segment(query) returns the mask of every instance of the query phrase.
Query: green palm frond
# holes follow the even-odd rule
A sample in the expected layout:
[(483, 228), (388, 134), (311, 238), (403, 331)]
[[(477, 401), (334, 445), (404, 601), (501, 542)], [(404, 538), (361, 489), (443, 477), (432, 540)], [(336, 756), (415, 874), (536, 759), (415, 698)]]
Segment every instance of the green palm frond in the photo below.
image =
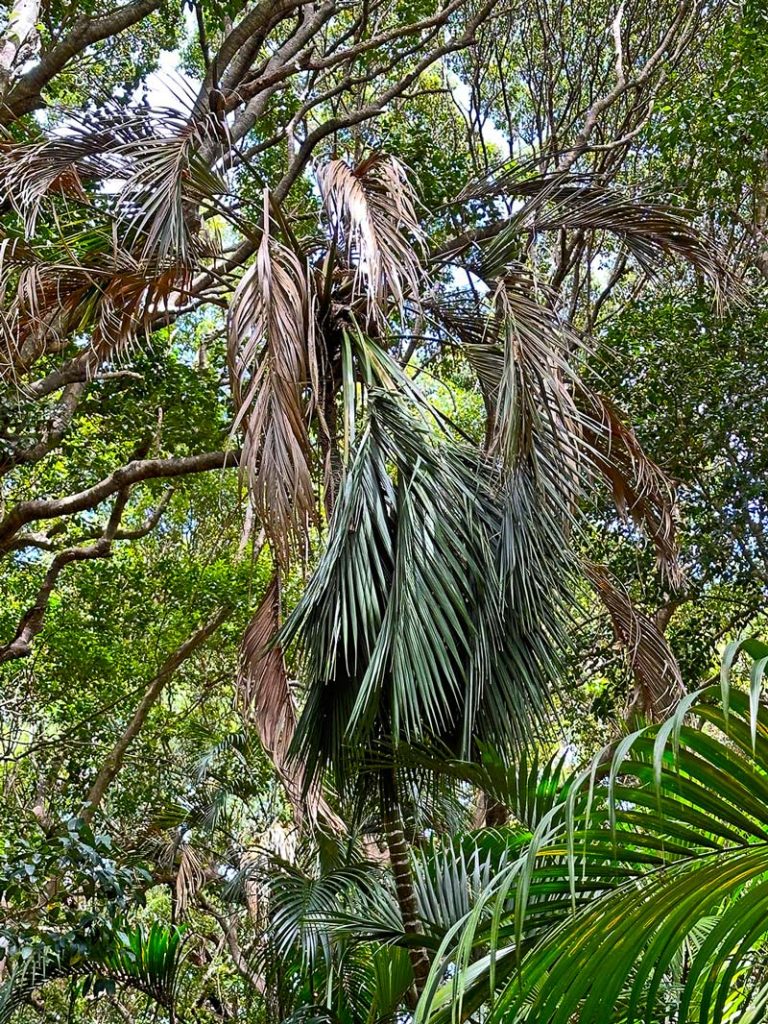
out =
[(560, 629), (568, 575), (567, 544), (557, 519), (530, 478), (499, 488), (499, 472), (448, 437), (439, 438), (391, 397), (380, 393), (371, 399), (369, 423), (342, 485), (325, 552), (299, 604), (283, 629), (284, 643), (300, 638), (309, 686), (294, 748), (308, 763), (325, 769), (391, 736), (395, 743), (434, 739), (466, 752), (474, 735), (498, 737), (501, 743), (519, 742), (546, 711), (556, 669), (551, 652)]
[(0, 990), (0, 1023), (7, 1024), (17, 1010), (27, 1001), (33, 990), (49, 982), (63, 978), (105, 978), (148, 995), (161, 1006), (170, 1007), (174, 1001), (183, 960), (184, 930), (176, 927), (167, 928), (156, 922), (148, 928), (141, 926), (121, 928), (117, 923), (107, 936), (75, 941), (56, 949), (44, 947), (16, 967)]
[[(490, 1005), (490, 1020), (565, 1024), (575, 1018), (587, 1022), (656, 1020), (660, 1003), (672, 1001), (677, 1022), (725, 1021), (735, 996), (752, 1013), (764, 982), (765, 941), (768, 936), (768, 712), (754, 695), (762, 679), (752, 670), (753, 694), (729, 690), (726, 708), (716, 686), (684, 699), (673, 718), (630, 735), (569, 786), (565, 800), (544, 817), (524, 854), (499, 874), (445, 943), (439, 963), (456, 964), (455, 978), (441, 985), (439, 965), (433, 971), (433, 986), (423, 1001), (420, 1020), (462, 1019), (483, 1003)], [(677, 970), (683, 945), (687, 949), (684, 977)], [(764, 658), (765, 646), (750, 642), (749, 649)]]
[(270, 910), (270, 931), (279, 955), (286, 955), (290, 949), (297, 946), (308, 963), (314, 962), (321, 953), (330, 961), (330, 934), (326, 924), (341, 913), (351, 896), (367, 893), (378, 884), (376, 870), (372, 865), (363, 863), (347, 865), (313, 876), (292, 865), (282, 864), (280, 870), (268, 875)]

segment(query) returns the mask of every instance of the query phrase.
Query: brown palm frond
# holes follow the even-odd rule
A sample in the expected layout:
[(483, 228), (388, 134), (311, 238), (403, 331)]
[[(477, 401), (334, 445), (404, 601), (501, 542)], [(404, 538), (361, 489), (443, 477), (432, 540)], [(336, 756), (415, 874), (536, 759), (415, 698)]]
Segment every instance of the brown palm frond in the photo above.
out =
[(56, 248), (34, 247), (20, 239), (6, 239), (0, 242), (0, 307), (2, 311), (2, 365), (0, 375), (7, 377), (24, 370), (45, 352), (58, 350), (73, 334), (89, 336), (91, 348), (102, 358), (117, 359), (132, 347), (141, 332), (151, 332), (158, 319), (185, 300), (192, 278), (186, 266), (140, 262), (129, 252), (117, 248), (106, 232), (94, 228), (85, 236), (72, 236)]
[(176, 911), (180, 918), (184, 915), (191, 901), (202, 888), (207, 879), (205, 869), (199, 855), (190, 842), (182, 842), (177, 866), (175, 887)]
[(738, 294), (739, 288), (725, 256), (715, 243), (686, 219), (683, 211), (673, 206), (645, 201), (595, 183), (588, 177), (555, 173), (523, 178), (514, 172), (509, 172), (464, 191), (461, 199), (472, 199), (502, 195), (523, 200), (523, 206), (494, 237), (483, 245), (481, 259), (484, 274), (496, 277), (518, 253), (520, 233), (558, 231), (562, 229), (587, 232), (605, 231), (621, 239), (644, 270), (651, 275), (655, 275), (665, 254), (683, 258), (708, 279), (719, 301)]
[(296, 723), (296, 714), (280, 647), (272, 642), (279, 628), (280, 614), (280, 578), (275, 573), (247, 629), (242, 642), (238, 688), (242, 711), (245, 719), (256, 727), (262, 746), (278, 766), (284, 766)]
[(657, 721), (669, 716), (686, 691), (677, 660), (663, 634), (653, 620), (638, 609), (613, 578), (605, 566), (590, 563), (585, 566), (585, 571), (609, 614), (616, 639), (625, 654), (634, 679), (634, 687), (629, 703), (628, 712), (638, 711)]
[(403, 167), (395, 158), (375, 153), (354, 167), (340, 159), (332, 159), (318, 168), (317, 177), (329, 219), (348, 266), (354, 273), (353, 296), (363, 294), (367, 301), (368, 315), (373, 318), (380, 317), (389, 299), (402, 308), (407, 299), (417, 299), (421, 291), (422, 271), (420, 254), (424, 249), (424, 237), (416, 211), (416, 199)]
[(310, 460), (309, 422), (315, 399), (311, 382), (317, 379), (313, 306), (309, 277), (294, 253), (270, 236), (268, 206), (265, 199), (265, 228), (256, 260), (245, 273), (233, 296), (228, 319), (228, 360), (231, 384), (237, 412), (233, 429), (242, 428), (244, 436), (242, 465), (256, 510), (280, 561), (287, 562), (295, 539), (304, 536), (309, 520), (314, 517), (315, 502)]
[(280, 576), (275, 573), (246, 631), (241, 645), (238, 690), (241, 712), (245, 721), (256, 729), (262, 746), (273, 762), (300, 823), (305, 815), (314, 823), (319, 820), (336, 831), (344, 831), (344, 825), (330, 807), (316, 784), (307, 789), (305, 785), (305, 768), (297, 758), (289, 758), (289, 748), (295, 732), (297, 719), (294, 701), (285, 667), (282, 650), (276, 639), (280, 623)]
[(589, 446), (591, 463), (610, 485), (617, 510), (622, 517), (631, 519), (653, 544), (660, 571), (673, 590), (679, 590), (684, 579), (679, 560), (675, 514), (675, 484), (648, 455), (630, 424), (625, 421), (617, 407), (604, 396), (582, 386), (581, 393), (590, 413), (585, 418), (585, 439)]
[(25, 237), (33, 240), (41, 210), (53, 209), (62, 196), (70, 215), (78, 207), (87, 207), (90, 216), (98, 216), (121, 239), (121, 246), (147, 261), (189, 264), (210, 248), (208, 236), (202, 231), (201, 208), (212, 210), (214, 198), (226, 192), (226, 184), (209, 169), (202, 150), (221, 149), (220, 124), (212, 114), (201, 115), (175, 110), (124, 109), (108, 103), (95, 122), (86, 114), (79, 123), (68, 117), (66, 131), (25, 145), (6, 141), (0, 147), (0, 193), (22, 220)]
[[(45, 352), (58, 349), (71, 335), (90, 336), (91, 346), (103, 357), (118, 357), (165, 312), (183, 304), (196, 267), (219, 252), (218, 240), (202, 228), (201, 211), (213, 209), (215, 196), (226, 190), (223, 182), (210, 172), (199, 154), (218, 137), (210, 115), (190, 117), (179, 111), (154, 112), (108, 106), (95, 121), (85, 114), (80, 123), (68, 118), (66, 130), (26, 145), (4, 140), (0, 148), (0, 192), (21, 223), (0, 244), (0, 290), (2, 294), (4, 375), (25, 369)], [(37, 230), (42, 215), (56, 227), (52, 237)]]

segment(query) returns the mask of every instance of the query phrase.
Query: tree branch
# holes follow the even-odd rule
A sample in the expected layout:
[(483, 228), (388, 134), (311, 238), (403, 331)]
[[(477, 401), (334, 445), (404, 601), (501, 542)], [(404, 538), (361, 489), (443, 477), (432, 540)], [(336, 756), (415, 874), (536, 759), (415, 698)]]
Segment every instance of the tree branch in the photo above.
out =
[(134, 1), (102, 17), (92, 18), (85, 16), (79, 18), (71, 32), (41, 57), (37, 64), (22, 75), (10, 89), (0, 107), (0, 124), (7, 125), (20, 117), (45, 105), (40, 93), (50, 81), (65, 68), (67, 64), (86, 50), (88, 46), (122, 32), (159, 8), (164, 0), (132, 0)]
[(152, 479), (177, 477), (207, 471), (238, 466), (240, 453), (219, 451), (190, 456), (161, 459), (136, 460), (122, 467), (88, 489), (64, 498), (54, 499), (38, 499), (19, 503), (0, 523), (0, 553), (7, 551), (13, 538), (19, 530), (30, 522), (70, 515), (97, 506), (112, 494), (141, 481)]
[(90, 789), (81, 815), (86, 824), (91, 822), (109, 787), (121, 769), (126, 752), (141, 730), (149, 714), (168, 683), (180, 666), (193, 655), (220, 626), (231, 613), (231, 608), (221, 606), (213, 616), (170, 655), (150, 683), (139, 705), (122, 735), (111, 750)]

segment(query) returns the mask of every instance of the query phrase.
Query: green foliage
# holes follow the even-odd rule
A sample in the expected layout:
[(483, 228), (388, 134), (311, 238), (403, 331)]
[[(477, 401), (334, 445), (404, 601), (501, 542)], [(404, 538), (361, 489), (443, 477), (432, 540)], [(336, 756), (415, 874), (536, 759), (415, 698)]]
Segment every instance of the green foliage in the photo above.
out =
[[(169, 1024), (378, 1024), (462, 1021), (684, 1024), (761, 1020), (766, 989), (768, 723), (762, 691), (768, 649), (746, 636), (765, 629), (766, 508), (766, 14), (759, 0), (689, 4), (515, 2), (509, 5), (411, 0), (310, 4), (206, 0), (190, 3), (30, 2), (35, 22), (19, 46), (0, 28), (0, 888), (0, 1020), (109, 1024), (154, 1017)], [(648, 626), (686, 696), (671, 720), (637, 721), (637, 660), (647, 654)], [(616, 581), (627, 628), (576, 570), (581, 557)], [(163, 470), (71, 508), (72, 497), (150, 460)], [(277, 645), (241, 645), (252, 615), (266, 606)], [(220, 608), (227, 618), (200, 646), (184, 647)], [(178, 474), (179, 461), (224, 452), (203, 469)], [(87, 824), (89, 791), (106, 773), (110, 781)], [(737, 668), (744, 652), (754, 661), (742, 692)], [(141, 17), (116, 30), (114, 19), (141, 5)]]

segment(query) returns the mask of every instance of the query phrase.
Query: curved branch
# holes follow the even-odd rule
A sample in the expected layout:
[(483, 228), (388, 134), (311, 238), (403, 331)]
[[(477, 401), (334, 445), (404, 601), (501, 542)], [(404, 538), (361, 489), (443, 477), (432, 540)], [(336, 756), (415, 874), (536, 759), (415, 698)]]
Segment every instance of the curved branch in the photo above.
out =
[(14, 536), (19, 530), (30, 522), (70, 515), (97, 506), (111, 495), (141, 481), (152, 479), (177, 477), (206, 471), (239, 466), (240, 453), (235, 451), (230, 452), (218, 451), (183, 457), (160, 458), (134, 461), (120, 468), (93, 486), (73, 495), (57, 499), (38, 499), (19, 503), (0, 523), (0, 553), (7, 551)]

